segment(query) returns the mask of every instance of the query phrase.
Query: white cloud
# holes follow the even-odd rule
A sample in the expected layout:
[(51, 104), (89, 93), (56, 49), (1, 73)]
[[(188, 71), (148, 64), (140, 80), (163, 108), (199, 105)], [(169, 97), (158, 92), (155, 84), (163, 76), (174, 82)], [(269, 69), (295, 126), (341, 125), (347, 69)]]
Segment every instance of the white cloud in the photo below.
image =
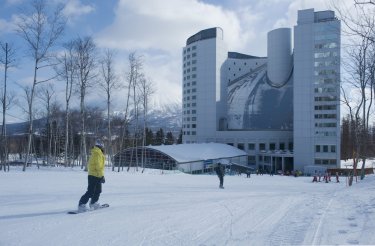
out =
[(116, 10), (114, 23), (106, 29), (101, 32), (97, 37), (98, 45), (119, 49), (132, 50), (157, 48), (170, 53), (180, 52), (188, 37), (203, 29), (219, 26), (224, 29), (226, 40), (229, 44), (235, 46), (242, 41), (243, 37), (241, 31), (239, 20), (234, 12), (225, 10), (220, 7), (199, 2), (195, 0), (166, 0), (144, 1), (120, 0)]
[(157, 90), (154, 96), (154, 105), (162, 105), (168, 103), (181, 102), (181, 52), (187, 38), (203, 29), (214, 27), (223, 27), (225, 40), (230, 48), (235, 50), (244, 47), (248, 37), (241, 28), (240, 21), (236, 13), (229, 10), (225, 10), (219, 6), (207, 4), (194, 0), (167, 0), (143, 1), (120, 0), (115, 11), (115, 19), (113, 23), (97, 35), (95, 39), (100, 47), (111, 48), (120, 50), (124, 52), (135, 51), (144, 56), (144, 65), (146, 76), (151, 78)]
[(66, 17), (70, 19), (72, 18), (74, 19), (80, 16), (93, 12), (95, 9), (96, 8), (92, 5), (86, 5), (82, 4), (79, 0), (69, 0), (65, 5), (64, 10), (63, 8), (63, 13)]
[(98, 33), (95, 38), (98, 46), (120, 50), (119, 54), (126, 54), (131, 51), (136, 51), (145, 57), (145, 74), (152, 78), (158, 90), (154, 97), (157, 102), (162, 103), (169, 101), (181, 101), (181, 51), (188, 37), (203, 29), (214, 27), (221, 27), (224, 31), (224, 38), (230, 51), (235, 51), (258, 56), (267, 56), (267, 33), (275, 28), (284, 27), (293, 28), (297, 20), (297, 13), (299, 9), (313, 8), (317, 11), (329, 9), (330, 1), (324, 0), (283, 0), (255, 1), (235, 0), (225, 9), (219, 5), (210, 4), (195, 0), (161, 0), (145, 1), (119, 0), (118, 4), (115, 9), (115, 17), (113, 23)]
[(0, 19), (0, 36), (7, 33), (13, 32), (15, 30), (17, 21), (18, 20), (18, 16), (16, 15), (12, 15), (11, 19), (9, 21), (4, 19)]

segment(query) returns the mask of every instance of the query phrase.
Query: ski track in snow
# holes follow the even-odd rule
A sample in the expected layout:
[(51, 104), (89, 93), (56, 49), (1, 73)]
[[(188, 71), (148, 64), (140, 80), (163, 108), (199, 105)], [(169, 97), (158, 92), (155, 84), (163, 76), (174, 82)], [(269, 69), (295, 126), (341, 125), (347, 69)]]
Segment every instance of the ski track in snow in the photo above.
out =
[(9, 173), (0, 173), (0, 245), (13, 246), (35, 246), (52, 244), (56, 246), (75, 245), (146, 245), (272, 245), (375, 245), (375, 234), (372, 230), (375, 226), (375, 175), (367, 176), (365, 180), (346, 187), (345, 183), (311, 183), (311, 178), (307, 177), (258, 176), (254, 175), (249, 179), (239, 176), (225, 176), (225, 190), (217, 189), (218, 181), (216, 175), (193, 175), (179, 174), (161, 175), (157, 173), (119, 173), (107, 171), (101, 202), (110, 204), (110, 208), (74, 215), (66, 215), (67, 211), (74, 209), (79, 198), (85, 191), (88, 173), (72, 171), (29, 170), (24, 173), (13, 170)]

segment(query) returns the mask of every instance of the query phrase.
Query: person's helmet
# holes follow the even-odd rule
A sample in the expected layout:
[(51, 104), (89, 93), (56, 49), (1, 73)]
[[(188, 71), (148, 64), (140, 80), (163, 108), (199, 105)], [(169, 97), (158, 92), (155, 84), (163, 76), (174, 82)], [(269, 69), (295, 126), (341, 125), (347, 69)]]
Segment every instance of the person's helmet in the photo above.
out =
[(98, 139), (95, 141), (95, 146), (99, 147), (103, 149), (104, 149), (104, 144), (102, 140)]

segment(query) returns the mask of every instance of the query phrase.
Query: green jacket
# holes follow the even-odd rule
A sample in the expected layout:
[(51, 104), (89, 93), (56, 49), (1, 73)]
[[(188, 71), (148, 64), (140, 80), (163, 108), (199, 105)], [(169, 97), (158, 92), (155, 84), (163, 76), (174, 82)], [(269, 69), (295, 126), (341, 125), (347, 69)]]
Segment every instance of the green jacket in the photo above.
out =
[(95, 146), (96, 147), (93, 147), (91, 151), (91, 155), (88, 164), (88, 175), (94, 176), (100, 178), (104, 176), (104, 167), (105, 157), (101, 149)]

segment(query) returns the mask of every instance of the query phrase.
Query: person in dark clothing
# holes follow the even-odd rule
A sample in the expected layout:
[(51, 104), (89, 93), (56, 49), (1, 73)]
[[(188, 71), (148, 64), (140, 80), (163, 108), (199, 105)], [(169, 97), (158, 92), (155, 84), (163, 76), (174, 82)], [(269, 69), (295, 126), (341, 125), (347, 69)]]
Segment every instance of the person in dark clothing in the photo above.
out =
[(246, 171), (247, 177), (248, 178), (252, 177), (251, 176), (251, 171), (249, 170)]
[(220, 163), (219, 162), (215, 168), (215, 171), (218, 177), (219, 177), (220, 183), (219, 188), (224, 189), (223, 184), (225, 172), (225, 167)]

